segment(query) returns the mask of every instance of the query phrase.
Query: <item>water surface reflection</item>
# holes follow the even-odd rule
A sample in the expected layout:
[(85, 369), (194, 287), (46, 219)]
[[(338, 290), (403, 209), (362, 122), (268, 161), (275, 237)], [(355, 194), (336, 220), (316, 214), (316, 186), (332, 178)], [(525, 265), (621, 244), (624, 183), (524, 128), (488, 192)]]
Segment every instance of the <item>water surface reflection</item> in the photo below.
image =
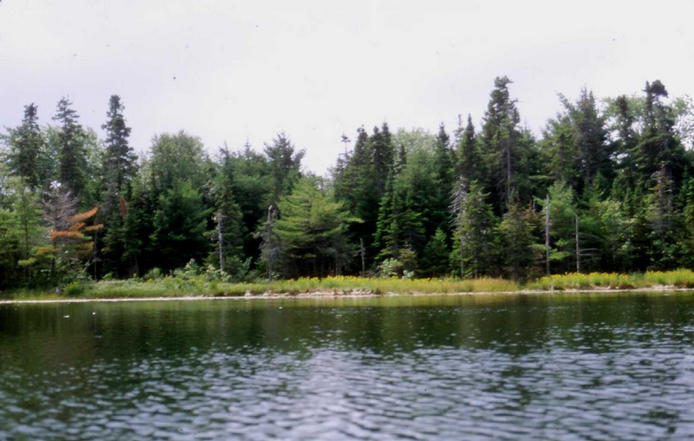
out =
[(691, 439), (694, 435), (694, 293), (630, 295), (612, 294), (599, 295), (416, 297), (324, 300), (222, 301), (98, 304), (0, 305), (0, 439), (379, 439)]

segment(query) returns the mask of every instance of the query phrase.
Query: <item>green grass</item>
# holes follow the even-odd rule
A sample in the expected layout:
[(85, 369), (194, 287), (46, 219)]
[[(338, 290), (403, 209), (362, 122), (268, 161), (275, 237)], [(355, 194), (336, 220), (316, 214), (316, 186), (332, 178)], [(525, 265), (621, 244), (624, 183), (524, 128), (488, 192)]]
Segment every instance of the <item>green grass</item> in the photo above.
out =
[(588, 289), (624, 289), (647, 288), (694, 288), (694, 272), (687, 269), (679, 269), (671, 271), (649, 271), (645, 273), (622, 274), (616, 273), (574, 273), (546, 276), (528, 284), (527, 288), (533, 290), (562, 290), (571, 289), (575, 290)]
[(324, 278), (305, 278), (247, 283), (229, 283), (210, 279), (204, 276), (182, 277), (162, 277), (144, 280), (137, 279), (74, 283), (61, 290), (20, 290), (0, 293), (0, 298), (22, 300), (34, 299), (43, 300), (74, 298), (90, 299), (179, 297), (186, 296), (236, 296), (266, 294), (328, 293), (338, 295), (361, 294), (383, 294), (493, 292), (511, 292), (515, 291), (617, 289), (650, 288), (694, 288), (694, 271), (683, 269), (673, 271), (626, 274), (610, 273), (572, 273), (542, 277), (523, 286), (513, 281), (492, 278), (470, 279), (443, 278), (429, 279), (367, 278), (348, 276), (340, 276)]

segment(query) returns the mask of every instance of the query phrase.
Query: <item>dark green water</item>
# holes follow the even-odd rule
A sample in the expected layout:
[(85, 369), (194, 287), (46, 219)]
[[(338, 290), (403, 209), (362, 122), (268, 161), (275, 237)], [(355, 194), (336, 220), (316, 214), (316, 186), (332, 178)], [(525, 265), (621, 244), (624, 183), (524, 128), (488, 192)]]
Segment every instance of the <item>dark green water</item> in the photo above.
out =
[(694, 439), (694, 293), (636, 295), (491, 296), (260, 301), (256, 300), (28, 305), (0, 305), (0, 440), (147, 440), (153, 439), (326, 440), (341, 439), (502, 440), (575, 440)]

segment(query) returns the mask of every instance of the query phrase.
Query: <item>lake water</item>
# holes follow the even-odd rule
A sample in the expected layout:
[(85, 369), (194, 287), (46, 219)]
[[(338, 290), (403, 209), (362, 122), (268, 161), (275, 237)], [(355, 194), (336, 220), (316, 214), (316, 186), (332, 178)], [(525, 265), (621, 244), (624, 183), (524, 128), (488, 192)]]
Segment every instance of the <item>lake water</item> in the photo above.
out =
[(324, 440), (560, 440), (694, 440), (694, 294), (599, 294), (459, 296), (338, 299), (236, 300), (20, 305), (0, 305), (0, 440), (149, 440), (153, 439)]

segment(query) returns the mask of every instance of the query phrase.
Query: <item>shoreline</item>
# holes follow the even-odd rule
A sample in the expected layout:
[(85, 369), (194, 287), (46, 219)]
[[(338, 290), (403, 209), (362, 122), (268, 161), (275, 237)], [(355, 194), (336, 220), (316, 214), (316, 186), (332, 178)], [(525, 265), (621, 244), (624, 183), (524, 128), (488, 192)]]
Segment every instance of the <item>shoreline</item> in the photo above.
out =
[(442, 292), (412, 292), (402, 293), (394, 292), (378, 293), (366, 291), (360, 292), (353, 291), (349, 292), (319, 291), (299, 293), (274, 293), (250, 294), (231, 296), (219, 295), (215, 296), (205, 295), (161, 296), (147, 297), (82, 298), (32, 299), (0, 299), (0, 305), (25, 304), (93, 303), (149, 302), (224, 300), (256, 300), (305, 299), (372, 298), (381, 297), (414, 297), (447, 296), (531, 295), (567, 294), (626, 293), (646, 293), (650, 292), (667, 293), (694, 291), (692, 288), (681, 288), (661, 285), (657, 286), (622, 289), (600, 288), (582, 289), (492, 291)]

